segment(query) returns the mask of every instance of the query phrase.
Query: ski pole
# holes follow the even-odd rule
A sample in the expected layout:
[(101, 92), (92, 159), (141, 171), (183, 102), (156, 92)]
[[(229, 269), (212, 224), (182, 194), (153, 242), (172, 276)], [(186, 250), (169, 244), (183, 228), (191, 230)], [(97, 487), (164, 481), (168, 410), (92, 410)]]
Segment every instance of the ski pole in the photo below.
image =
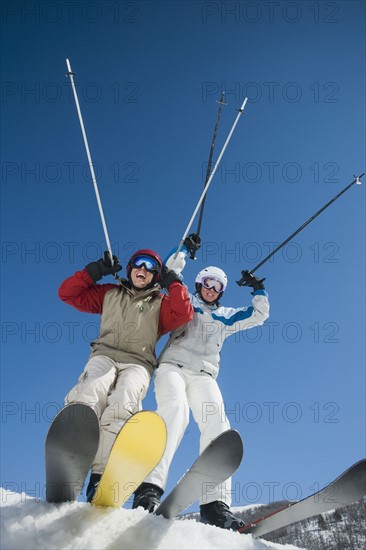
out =
[(248, 100), (248, 97), (246, 97), (240, 109), (238, 109), (238, 114), (231, 129), (222, 149), (217, 160), (209, 178), (206, 184), (199, 200), (194, 211), (185, 231), (180, 242), (177, 250), (173, 258), (176, 259), (181, 249), (185, 239), (187, 236), (195, 217), (206, 194), (214, 176), (230, 140), (240, 117), (244, 111), (245, 106)]
[[(361, 179), (364, 175), (364, 173), (359, 176), (354, 176), (355, 179), (329, 201), (312, 216), (286, 239), (267, 256), (259, 263), (256, 267), (249, 271), (252, 275), (256, 271), (282, 248), (308, 225), (336, 200), (355, 184), (362, 185)], [(238, 281), (236, 281), (239, 286), (243, 286), (244, 280), (244, 275), (247, 271), (242, 271), (243, 278)]]
[[(218, 112), (212, 141), (209, 156), (205, 180), (205, 186), (207, 184), (209, 177), (211, 173), (212, 162), (215, 145), (217, 133), (221, 115), (222, 106), (227, 104), (223, 101), (225, 96), (223, 91), (222, 93), (221, 98), (218, 102), (220, 106)], [(200, 213), (196, 233), (199, 238), (200, 235), (202, 222), (205, 204), (206, 198), (206, 194), (201, 204)], [(196, 259), (195, 254), (196, 250), (193, 248), (190, 257), (192, 259)]]
[(77, 110), (81, 128), (83, 137), (88, 160), (90, 170), (95, 192), (97, 202), (101, 219), (102, 224), (107, 246), (111, 261), (112, 266), (114, 265), (114, 261), (109, 237), (101, 201), (96, 178), (89, 147), (85, 129), (77, 94), (74, 82), (74, 72), (72, 72), (70, 64), (69, 59), (66, 59), (67, 69), (68, 67), (68, 72), (66, 76), (69, 76), (71, 81), (73, 92)]

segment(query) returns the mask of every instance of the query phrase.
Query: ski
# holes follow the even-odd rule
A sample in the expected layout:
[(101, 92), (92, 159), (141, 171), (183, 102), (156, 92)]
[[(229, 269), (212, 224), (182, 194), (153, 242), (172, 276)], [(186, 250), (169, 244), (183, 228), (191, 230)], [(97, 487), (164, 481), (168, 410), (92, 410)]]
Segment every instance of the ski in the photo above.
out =
[(117, 436), (110, 453), (107, 463), (96, 492), (92, 501), (92, 505), (118, 507), (123, 505), (160, 461), (164, 453), (166, 445), (166, 428), (164, 420), (155, 412), (147, 411), (142, 411), (133, 415), (125, 422)]
[(193, 465), (183, 476), (174, 488), (158, 507), (154, 513), (169, 519), (176, 516), (187, 508), (197, 500), (204, 498), (207, 492), (211, 491), (227, 479), (232, 476), (239, 466), (243, 456), (243, 444), (239, 433), (235, 430), (227, 430), (214, 439), (203, 451)]
[(97, 416), (93, 409), (87, 405), (80, 403), (67, 404), (57, 415), (50, 426), (46, 439), (45, 449), (46, 483), (46, 501), (57, 503), (76, 500), (82, 490), (86, 476), (90, 468), (98, 447), (99, 437), (99, 424)]
[(320, 514), (324, 512), (351, 504), (363, 498), (366, 494), (366, 458), (353, 465), (332, 482), (316, 493), (295, 503), (290, 503), (285, 507), (281, 509), (248, 524), (238, 530), (241, 534), (252, 534), (255, 539), (269, 533), (275, 530), (309, 518)]

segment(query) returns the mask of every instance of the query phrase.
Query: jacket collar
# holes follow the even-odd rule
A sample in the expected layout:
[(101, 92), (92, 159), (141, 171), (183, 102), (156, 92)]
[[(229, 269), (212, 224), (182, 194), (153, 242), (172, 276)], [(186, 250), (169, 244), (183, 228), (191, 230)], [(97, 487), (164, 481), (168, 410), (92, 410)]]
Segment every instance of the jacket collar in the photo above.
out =
[(122, 277), (119, 281), (119, 285), (128, 293), (132, 296), (141, 299), (160, 294), (160, 287), (157, 282), (154, 286), (147, 289), (138, 290), (132, 287), (128, 279), (122, 279)]
[(201, 307), (204, 309), (208, 309), (210, 311), (214, 311), (219, 308), (219, 304), (215, 303), (209, 304), (204, 301), (198, 292), (195, 292), (193, 296), (196, 299), (200, 306)]

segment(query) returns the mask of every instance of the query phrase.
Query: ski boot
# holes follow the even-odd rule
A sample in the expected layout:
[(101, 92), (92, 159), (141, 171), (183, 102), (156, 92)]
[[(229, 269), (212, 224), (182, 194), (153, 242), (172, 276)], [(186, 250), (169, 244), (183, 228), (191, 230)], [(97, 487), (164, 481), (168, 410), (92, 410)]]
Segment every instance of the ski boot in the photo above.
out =
[(92, 473), (90, 477), (89, 483), (87, 487), (86, 494), (88, 504), (89, 503), (91, 503), (96, 492), (101, 478), (101, 474), (93, 473)]
[(134, 509), (138, 507), (142, 507), (151, 514), (160, 503), (161, 497), (164, 491), (156, 485), (149, 483), (143, 482), (138, 488), (135, 493), (133, 502), (132, 509)]
[(244, 522), (240, 519), (234, 516), (230, 510), (228, 505), (221, 501), (215, 501), (200, 506), (200, 521), (203, 523), (219, 527), (225, 529), (233, 530), (237, 530), (244, 526)]

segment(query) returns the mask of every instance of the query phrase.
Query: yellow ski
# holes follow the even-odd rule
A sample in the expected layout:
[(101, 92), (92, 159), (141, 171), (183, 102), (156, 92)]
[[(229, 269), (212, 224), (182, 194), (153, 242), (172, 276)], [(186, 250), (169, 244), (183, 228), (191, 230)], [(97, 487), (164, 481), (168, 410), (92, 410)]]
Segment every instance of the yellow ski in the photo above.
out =
[(155, 468), (162, 458), (166, 445), (166, 428), (164, 420), (156, 413), (151, 411), (142, 411), (133, 415), (122, 427), (113, 445), (107, 464), (92, 502), (93, 505), (119, 507), (131, 496), (151, 471)]

